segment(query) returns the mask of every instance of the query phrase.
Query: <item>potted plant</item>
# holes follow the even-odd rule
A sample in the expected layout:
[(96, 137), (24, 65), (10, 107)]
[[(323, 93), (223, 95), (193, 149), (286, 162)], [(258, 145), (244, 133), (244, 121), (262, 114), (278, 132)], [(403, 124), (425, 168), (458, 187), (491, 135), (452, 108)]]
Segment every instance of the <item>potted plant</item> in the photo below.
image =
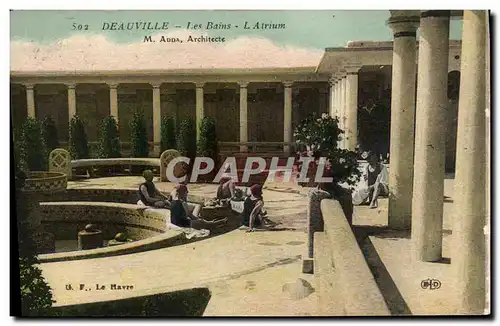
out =
[[(201, 175), (197, 178), (201, 181), (208, 182), (212, 181), (216, 173), (218, 164), (217, 159), (218, 145), (216, 132), (215, 123), (214, 119), (210, 117), (203, 117), (200, 127), (200, 138), (198, 142), (198, 155), (204, 157), (208, 157), (213, 160), (215, 165), (213, 170), (207, 174)], [(205, 168), (207, 164), (202, 163), (200, 168)]]
[(313, 114), (301, 122), (294, 131), (294, 136), (298, 145), (302, 147), (304, 151), (298, 153), (299, 158), (306, 156), (315, 158), (313, 162), (309, 165), (308, 174), (309, 182), (300, 184), (308, 187), (317, 186), (324, 187), (314, 181), (318, 166), (320, 157), (324, 157), (326, 160), (323, 176), (333, 178), (332, 185), (339, 185), (343, 184), (353, 187), (358, 181), (361, 173), (358, 168), (357, 157), (356, 152), (338, 148), (337, 143), (341, 138), (344, 132), (338, 126), (338, 119), (325, 113), (319, 117)]

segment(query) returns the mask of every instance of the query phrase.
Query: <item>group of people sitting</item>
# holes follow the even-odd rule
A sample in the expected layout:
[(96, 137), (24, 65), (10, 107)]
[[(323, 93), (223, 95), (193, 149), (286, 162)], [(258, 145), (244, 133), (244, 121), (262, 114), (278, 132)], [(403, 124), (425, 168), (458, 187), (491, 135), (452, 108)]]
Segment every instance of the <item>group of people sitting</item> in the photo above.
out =
[[(169, 196), (162, 194), (156, 187), (153, 182), (154, 175), (152, 171), (147, 170), (142, 173), (145, 180), (139, 187), (139, 196), (141, 201), (144, 205), (156, 208), (170, 209), (171, 223), (180, 227), (187, 227), (197, 229), (210, 229), (221, 225), (227, 223), (227, 218), (212, 221), (208, 221), (201, 218), (201, 205), (187, 202), (188, 191), (187, 184), (181, 183), (177, 184), (175, 188)], [(265, 218), (266, 214), (262, 194), (262, 185), (254, 184), (248, 189), (246, 198), (244, 200), (242, 216), (243, 226), (248, 228), (247, 232), (252, 232), (256, 229), (254, 228), (272, 224)], [(236, 191), (236, 182), (231, 178), (226, 177), (221, 179), (217, 192), (217, 200), (224, 204), (229, 204), (230, 200), (234, 199)]]

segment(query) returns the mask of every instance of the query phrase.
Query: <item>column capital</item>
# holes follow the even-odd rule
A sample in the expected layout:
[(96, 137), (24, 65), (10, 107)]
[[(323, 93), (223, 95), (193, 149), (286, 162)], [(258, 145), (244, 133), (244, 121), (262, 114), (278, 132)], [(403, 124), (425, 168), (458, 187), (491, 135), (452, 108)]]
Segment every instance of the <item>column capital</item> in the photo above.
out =
[(194, 82), (196, 88), (203, 88), (205, 84), (205, 82)]
[(30, 83), (27, 83), (25, 84), (24, 85), (27, 90), (33, 90), (35, 85), (35, 84)]
[(113, 82), (107, 82), (107, 86), (108, 85), (110, 89), (117, 89), (119, 85), (119, 83)]
[(247, 88), (247, 86), (248, 86), (250, 82), (245, 81), (242, 81), (238, 82), (238, 83), (241, 89), (242, 88)]
[(403, 37), (416, 37), (416, 32), (419, 26), (420, 22), (420, 17), (418, 11), (403, 11), (406, 15), (398, 15), (391, 12), (392, 14), (391, 18), (387, 21), (387, 25), (393, 30), (394, 38)]
[(163, 83), (161, 82), (150, 82), (149, 84), (155, 89), (159, 89)]
[(345, 67), (346, 73), (348, 75), (357, 75), (362, 66), (360, 65), (350, 65)]
[(422, 12), (421, 10), (420, 17), (423, 18), (450, 18), (451, 11), (449, 10), (423, 10)]
[(293, 81), (284, 81), (282, 82), (285, 88), (289, 88), (292, 87), (293, 83)]
[(71, 90), (69, 89), (74, 90), (76, 87), (76, 83), (67, 83), (65, 84), (68, 90)]

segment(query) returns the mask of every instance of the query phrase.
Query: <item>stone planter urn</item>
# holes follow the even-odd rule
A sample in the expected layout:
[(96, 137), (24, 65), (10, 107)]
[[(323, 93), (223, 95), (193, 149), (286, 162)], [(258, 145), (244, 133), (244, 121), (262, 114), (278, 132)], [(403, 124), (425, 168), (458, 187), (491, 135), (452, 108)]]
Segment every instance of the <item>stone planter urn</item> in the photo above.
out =
[[(45, 231), (41, 223), (39, 203), (46, 200), (50, 200), (51, 197), (65, 191), (67, 187), (67, 174), (60, 172), (33, 171), (26, 173), (26, 178), (22, 187), (17, 193), (18, 198), (16, 198), (18, 207), (17, 213), (17, 218), (26, 221), (32, 234), (28, 235), (19, 235), (23, 237), (32, 237), (35, 241), (37, 247), (38, 253), (47, 253), (55, 250), (55, 239), (53, 235)], [(23, 209), (19, 209), (20, 205), (24, 206)]]

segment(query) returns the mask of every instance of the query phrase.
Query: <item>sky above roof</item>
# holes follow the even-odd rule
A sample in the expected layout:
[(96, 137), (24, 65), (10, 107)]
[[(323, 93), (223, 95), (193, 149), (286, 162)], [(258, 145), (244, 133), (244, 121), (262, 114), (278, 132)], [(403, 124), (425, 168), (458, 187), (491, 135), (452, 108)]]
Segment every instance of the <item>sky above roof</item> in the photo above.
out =
[[(392, 31), (385, 25), (390, 11), (350, 11), (328, 10), (304, 11), (207, 11), (74, 11), (11, 11), (10, 33), (11, 37), (11, 70), (93, 70), (126, 69), (239, 68), (314, 66), (318, 64), (325, 47), (343, 47), (350, 41), (392, 41)], [(190, 36), (195, 37), (206, 36), (225, 38), (225, 42), (213, 43), (186, 42)], [(450, 26), (450, 39), (461, 39), (461, 20), (452, 20)], [(279, 29), (255, 29), (256, 24), (281, 24)], [(162, 26), (168, 22), (168, 30), (145, 31), (149, 22), (151, 26)], [(183, 43), (160, 42), (161, 36), (183, 39)], [(145, 36), (151, 36), (157, 43), (143, 42)], [(230, 27), (225, 29), (207, 28), (211, 25)], [(113, 22), (116, 30), (110, 30)], [(123, 30), (118, 29), (123, 22)], [(199, 29), (192, 28), (199, 24)]]

